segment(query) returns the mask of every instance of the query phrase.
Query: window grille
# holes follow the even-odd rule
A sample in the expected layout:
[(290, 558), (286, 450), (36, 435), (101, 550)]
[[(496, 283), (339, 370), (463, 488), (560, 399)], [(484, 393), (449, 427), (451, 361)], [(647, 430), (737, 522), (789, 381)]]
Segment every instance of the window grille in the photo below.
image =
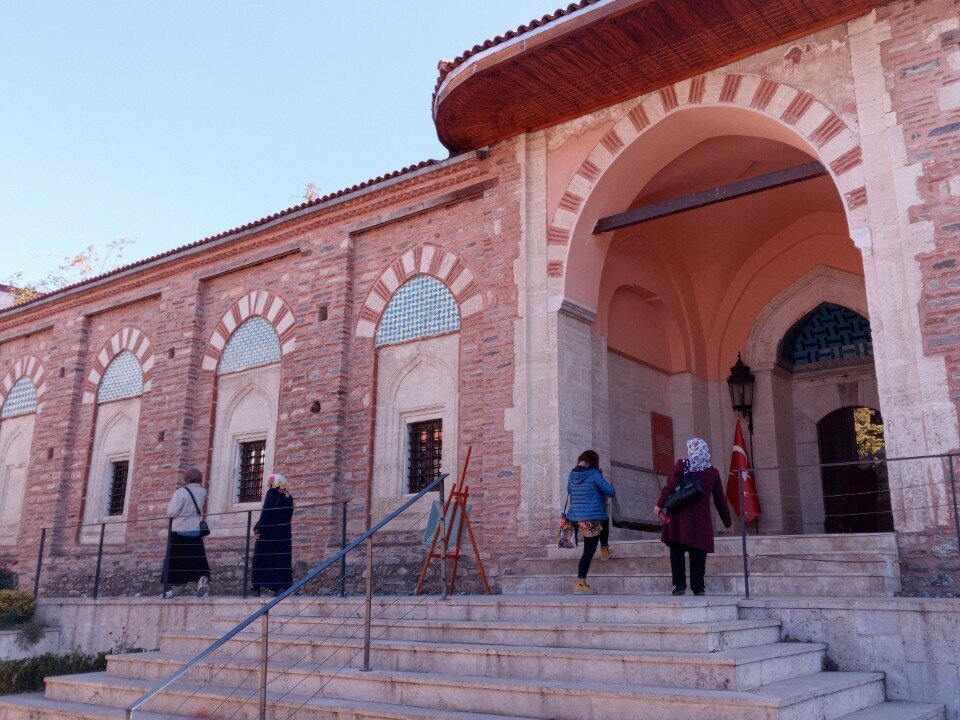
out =
[(409, 445), (408, 492), (413, 494), (419, 492), (437, 477), (441, 470), (442, 440), (442, 419), (435, 419), (409, 424)]
[(454, 297), (444, 284), (434, 278), (419, 274), (399, 288), (387, 306), (381, 318), (376, 337), (376, 345), (399, 343), (460, 330), (460, 314)]
[(265, 440), (240, 442), (239, 475), (238, 482), (237, 499), (239, 503), (258, 502), (262, 499), (262, 489), (265, 460)]
[(21, 377), (14, 383), (6, 397), (0, 413), (0, 418), (9, 418), (35, 412), (38, 398), (34, 383), (27, 377)]
[(779, 364), (793, 371), (821, 369), (826, 366), (852, 364), (870, 362), (873, 356), (872, 335), (868, 319), (845, 307), (830, 303), (822, 303), (793, 326), (786, 334), (781, 342), (779, 350)]
[(107, 515), (111, 516), (118, 516), (123, 515), (129, 470), (129, 460), (115, 461), (111, 463), (111, 476)]
[(143, 391), (143, 374), (141, 366), (136, 356), (131, 351), (123, 351), (114, 358), (106, 369), (98, 387), (97, 398), (99, 404), (141, 395)]
[(279, 338), (273, 325), (263, 317), (253, 316), (240, 325), (231, 336), (225, 346), (218, 368), (218, 374), (237, 372), (252, 367), (261, 366), (281, 361), (281, 347)]

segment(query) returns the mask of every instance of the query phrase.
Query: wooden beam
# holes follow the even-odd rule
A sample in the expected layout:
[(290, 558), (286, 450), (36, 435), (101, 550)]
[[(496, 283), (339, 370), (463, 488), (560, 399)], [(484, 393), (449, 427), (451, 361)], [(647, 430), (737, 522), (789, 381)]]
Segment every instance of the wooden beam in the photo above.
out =
[(819, 177), (827, 174), (827, 169), (819, 162), (813, 161), (755, 177), (634, 209), (599, 219), (593, 231), (594, 234), (610, 232), (660, 218), (700, 208)]

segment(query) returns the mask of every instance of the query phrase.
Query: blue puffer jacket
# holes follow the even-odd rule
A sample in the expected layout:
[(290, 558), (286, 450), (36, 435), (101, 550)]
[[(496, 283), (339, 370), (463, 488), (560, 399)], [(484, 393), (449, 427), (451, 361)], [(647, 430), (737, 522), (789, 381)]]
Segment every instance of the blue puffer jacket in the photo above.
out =
[(602, 520), (608, 516), (605, 498), (614, 496), (617, 492), (604, 478), (601, 471), (595, 468), (587, 468), (578, 466), (570, 472), (567, 489), (570, 496), (570, 504), (566, 514), (567, 518), (572, 521)]

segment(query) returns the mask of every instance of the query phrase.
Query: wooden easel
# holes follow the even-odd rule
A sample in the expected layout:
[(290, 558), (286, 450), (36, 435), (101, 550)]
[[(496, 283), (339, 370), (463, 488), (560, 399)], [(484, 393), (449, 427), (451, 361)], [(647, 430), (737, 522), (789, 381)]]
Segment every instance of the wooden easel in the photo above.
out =
[[(449, 496), (442, 501), (436, 530), (415, 590), (416, 596), (421, 593), (431, 561), (444, 558), (443, 545), (438, 548), (442, 529), (444, 529), (445, 543), (447, 550), (445, 557), (453, 561), (448, 592), (453, 593), (460, 559), (464, 526), (466, 528), (486, 594), (493, 594), (489, 583), (470, 521), (467, 509), (468, 505), (469, 489), (465, 481), (472, 450), (471, 445), (467, 451), (464, 465), (457, 483), (450, 492)], [(451, 543), (454, 526), (457, 528), (456, 541)], [(448, 514), (451, 507), (455, 510)]]

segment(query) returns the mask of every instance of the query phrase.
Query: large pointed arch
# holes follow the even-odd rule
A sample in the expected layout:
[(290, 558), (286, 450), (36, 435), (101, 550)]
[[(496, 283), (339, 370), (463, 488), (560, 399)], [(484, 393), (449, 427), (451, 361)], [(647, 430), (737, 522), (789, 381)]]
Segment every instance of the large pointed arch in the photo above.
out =
[(84, 385), (82, 403), (91, 405), (96, 399), (98, 389), (103, 376), (113, 359), (124, 351), (129, 351), (136, 357), (140, 364), (143, 375), (143, 393), (149, 392), (152, 386), (152, 372), (154, 365), (154, 355), (151, 343), (145, 333), (135, 327), (124, 327), (113, 335), (98, 353)]
[(42, 362), (37, 358), (31, 355), (25, 355), (16, 360), (11, 368), (0, 383), (0, 408), (3, 408), (9, 392), (20, 379), (26, 377), (32, 382), (37, 395), (37, 402), (36, 411), (41, 412), (42, 398), (46, 389), (45, 380), (45, 372)]
[(235, 330), (251, 317), (261, 316), (271, 323), (279, 336), (282, 354), (285, 355), (295, 349), (295, 315), (287, 302), (280, 296), (266, 290), (256, 290), (248, 293), (234, 303), (223, 315), (214, 330), (205, 350), (201, 366), (202, 371), (213, 372), (217, 370), (223, 350)]

